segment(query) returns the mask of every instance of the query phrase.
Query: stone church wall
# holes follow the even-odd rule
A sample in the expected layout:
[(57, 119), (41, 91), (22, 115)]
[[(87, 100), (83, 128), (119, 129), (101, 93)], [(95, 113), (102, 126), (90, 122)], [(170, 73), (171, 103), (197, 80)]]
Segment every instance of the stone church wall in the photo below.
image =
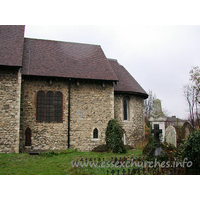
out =
[[(144, 126), (144, 105), (143, 98), (133, 95), (129, 95), (115, 94), (114, 109), (114, 113), (115, 119), (117, 119), (120, 125), (121, 125), (125, 132), (125, 144), (131, 145), (135, 145), (141, 141), (144, 137), (145, 133)], [(125, 96), (129, 98), (128, 115), (128, 120), (124, 121), (123, 118), (123, 99)]]
[[(70, 142), (73, 147), (78, 147), (79, 150), (85, 151), (92, 150), (94, 147), (105, 143), (105, 132), (107, 127), (108, 121), (114, 117), (114, 91), (112, 83), (105, 83), (103, 87), (101, 82), (92, 83), (82, 82), (79, 84), (81, 85), (73, 84), (72, 88), (71, 105), (71, 116), (72, 114), (71, 123), (71, 142)], [(98, 139), (93, 139), (93, 131), (96, 127), (98, 130), (98, 135), (99, 135)]]
[[(31, 147), (25, 147), (25, 132), (27, 128), (31, 128), (32, 143), (31, 148), (45, 150), (55, 149), (53, 150), (67, 149), (68, 145), (68, 83), (67, 79), (34, 78), (30, 78), (24, 77), (22, 83), (21, 113), (21, 122), (20, 147), (21, 153)], [(114, 98), (113, 85), (112, 83), (106, 84), (103, 88), (101, 82), (91, 82), (81, 81), (77, 83), (72, 81), (71, 88), (71, 99), (70, 138), (70, 148), (77, 148), (82, 151), (89, 151), (94, 147), (105, 142), (105, 131), (109, 120), (114, 117)], [(37, 93), (42, 90), (43, 91), (60, 91), (63, 95), (63, 123), (51, 123), (43, 122), (41, 123), (36, 121)], [(98, 129), (99, 137), (98, 139), (93, 139), (93, 131), (96, 127)]]
[[(67, 118), (68, 110), (68, 82), (66, 81), (34, 77), (36, 78), (27, 77), (23, 77), (22, 82), (21, 108), (21, 120), (20, 143), (20, 151), (23, 152), (31, 149), (29, 148), (44, 150), (49, 150), (49, 149), (53, 150), (66, 149), (67, 147), (67, 131), (68, 131), (67, 127), (68, 122)], [(58, 91), (62, 92), (63, 96), (63, 123), (57, 123), (37, 122), (36, 118), (37, 100), (37, 93), (40, 91), (45, 91), (43, 92), (51, 91), (55, 92)], [(25, 132), (28, 127), (31, 131), (31, 147), (25, 147)]]
[(1, 67), (0, 70), (0, 152), (3, 153), (19, 153), (19, 137), (20, 117), (20, 101), (21, 79), (21, 74), (20, 69), (13, 68), (7, 67)]

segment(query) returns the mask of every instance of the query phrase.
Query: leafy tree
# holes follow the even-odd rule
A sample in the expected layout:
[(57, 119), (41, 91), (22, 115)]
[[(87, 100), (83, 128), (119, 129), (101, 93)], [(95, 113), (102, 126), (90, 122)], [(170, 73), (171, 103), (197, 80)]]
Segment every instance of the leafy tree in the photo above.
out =
[(118, 123), (116, 119), (111, 119), (108, 123), (108, 124), (106, 132), (106, 143), (109, 152), (112, 151), (114, 153), (126, 153), (126, 149), (124, 145), (124, 143), (122, 139), (123, 135), (123, 131), (119, 124)]
[(185, 147), (183, 153), (183, 159), (187, 158), (189, 160), (187, 161), (192, 161), (192, 166), (188, 167), (187, 169), (187, 173), (194, 174), (199, 174), (200, 172), (200, 131), (196, 131), (196, 132), (190, 134), (190, 135), (187, 141), (186, 142)]

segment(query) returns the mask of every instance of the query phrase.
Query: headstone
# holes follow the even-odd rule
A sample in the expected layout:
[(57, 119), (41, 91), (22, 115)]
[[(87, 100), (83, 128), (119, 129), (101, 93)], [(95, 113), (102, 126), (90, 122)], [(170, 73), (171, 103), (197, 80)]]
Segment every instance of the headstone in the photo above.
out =
[(195, 130), (194, 129), (192, 126), (189, 122), (185, 122), (182, 127), (182, 139), (187, 139), (190, 134), (191, 133)]
[(172, 145), (176, 147), (177, 147), (177, 138), (176, 129), (172, 126), (168, 126), (165, 132), (166, 132), (166, 134), (165, 139), (167, 143)]
[(159, 124), (154, 124), (154, 128), (152, 130), (153, 135), (154, 133), (155, 147), (157, 148), (153, 148), (150, 153), (151, 156), (160, 156), (163, 152), (163, 151), (160, 146), (160, 134), (162, 134), (162, 130), (160, 129), (159, 128)]
[(159, 125), (158, 124), (154, 124), (154, 130), (153, 128), (152, 132), (154, 135), (154, 139), (156, 142), (156, 147), (160, 147), (160, 134), (163, 132), (161, 131), (163, 130), (159, 129)]
[(149, 115), (148, 119), (151, 123), (153, 128), (155, 124), (159, 125), (159, 129), (163, 130), (162, 131), (161, 141), (164, 141), (165, 135), (165, 122), (167, 118), (163, 113), (162, 110), (161, 101), (159, 99), (155, 99), (157, 100), (154, 100), (153, 105), (154, 110), (150, 116)]

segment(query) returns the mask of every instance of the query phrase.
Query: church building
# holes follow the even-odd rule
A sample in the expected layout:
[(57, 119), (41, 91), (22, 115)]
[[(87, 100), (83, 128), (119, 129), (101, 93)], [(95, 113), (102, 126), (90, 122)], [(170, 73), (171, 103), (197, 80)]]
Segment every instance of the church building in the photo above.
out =
[(109, 120), (114, 118), (118, 120), (124, 131), (123, 139), (125, 144), (134, 145), (141, 141), (144, 137), (144, 101), (148, 96), (144, 90), (121, 64), (116, 59), (107, 59), (100, 45), (95, 45), (36, 39), (24, 38), (24, 34), (25, 26), (0, 26), (0, 153), (12, 153), (27, 152), (32, 149), (43, 150), (58, 150), (72, 148), (76, 148), (81, 151), (90, 151), (95, 147), (105, 143), (105, 134), (107, 126)]

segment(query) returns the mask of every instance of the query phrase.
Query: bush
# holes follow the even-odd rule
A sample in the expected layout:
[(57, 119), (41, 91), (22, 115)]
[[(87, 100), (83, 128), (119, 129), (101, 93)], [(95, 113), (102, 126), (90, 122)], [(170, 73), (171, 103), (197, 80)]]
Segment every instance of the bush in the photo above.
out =
[(188, 139), (185, 144), (185, 147), (183, 151), (183, 159), (186, 158), (188, 158), (188, 161), (192, 161), (192, 166), (188, 168), (187, 169), (187, 174), (200, 174), (200, 131), (196, 131), (196, 132), (190, 134), (189, 138)]
[(111, 119), (108, 123), (108, 124), (106, 132), (106, 144), (109, 152), (118, 153), (126, 153), (127, 151), (124, 145), (124, 143), (122, 139), (123, 135), (123, 131), (121, 127), (119, 125), (116, 119)]
[(155, 142), (153, 134), (151, 132), (152, 128), (150, 126), (149, 132), (149, 136), (147, 145), (144, 147), (143, 151), (143, 155), (147, 156), (148, 158), (150, 151), (151, 153), (151, 150), (155, 148)]

